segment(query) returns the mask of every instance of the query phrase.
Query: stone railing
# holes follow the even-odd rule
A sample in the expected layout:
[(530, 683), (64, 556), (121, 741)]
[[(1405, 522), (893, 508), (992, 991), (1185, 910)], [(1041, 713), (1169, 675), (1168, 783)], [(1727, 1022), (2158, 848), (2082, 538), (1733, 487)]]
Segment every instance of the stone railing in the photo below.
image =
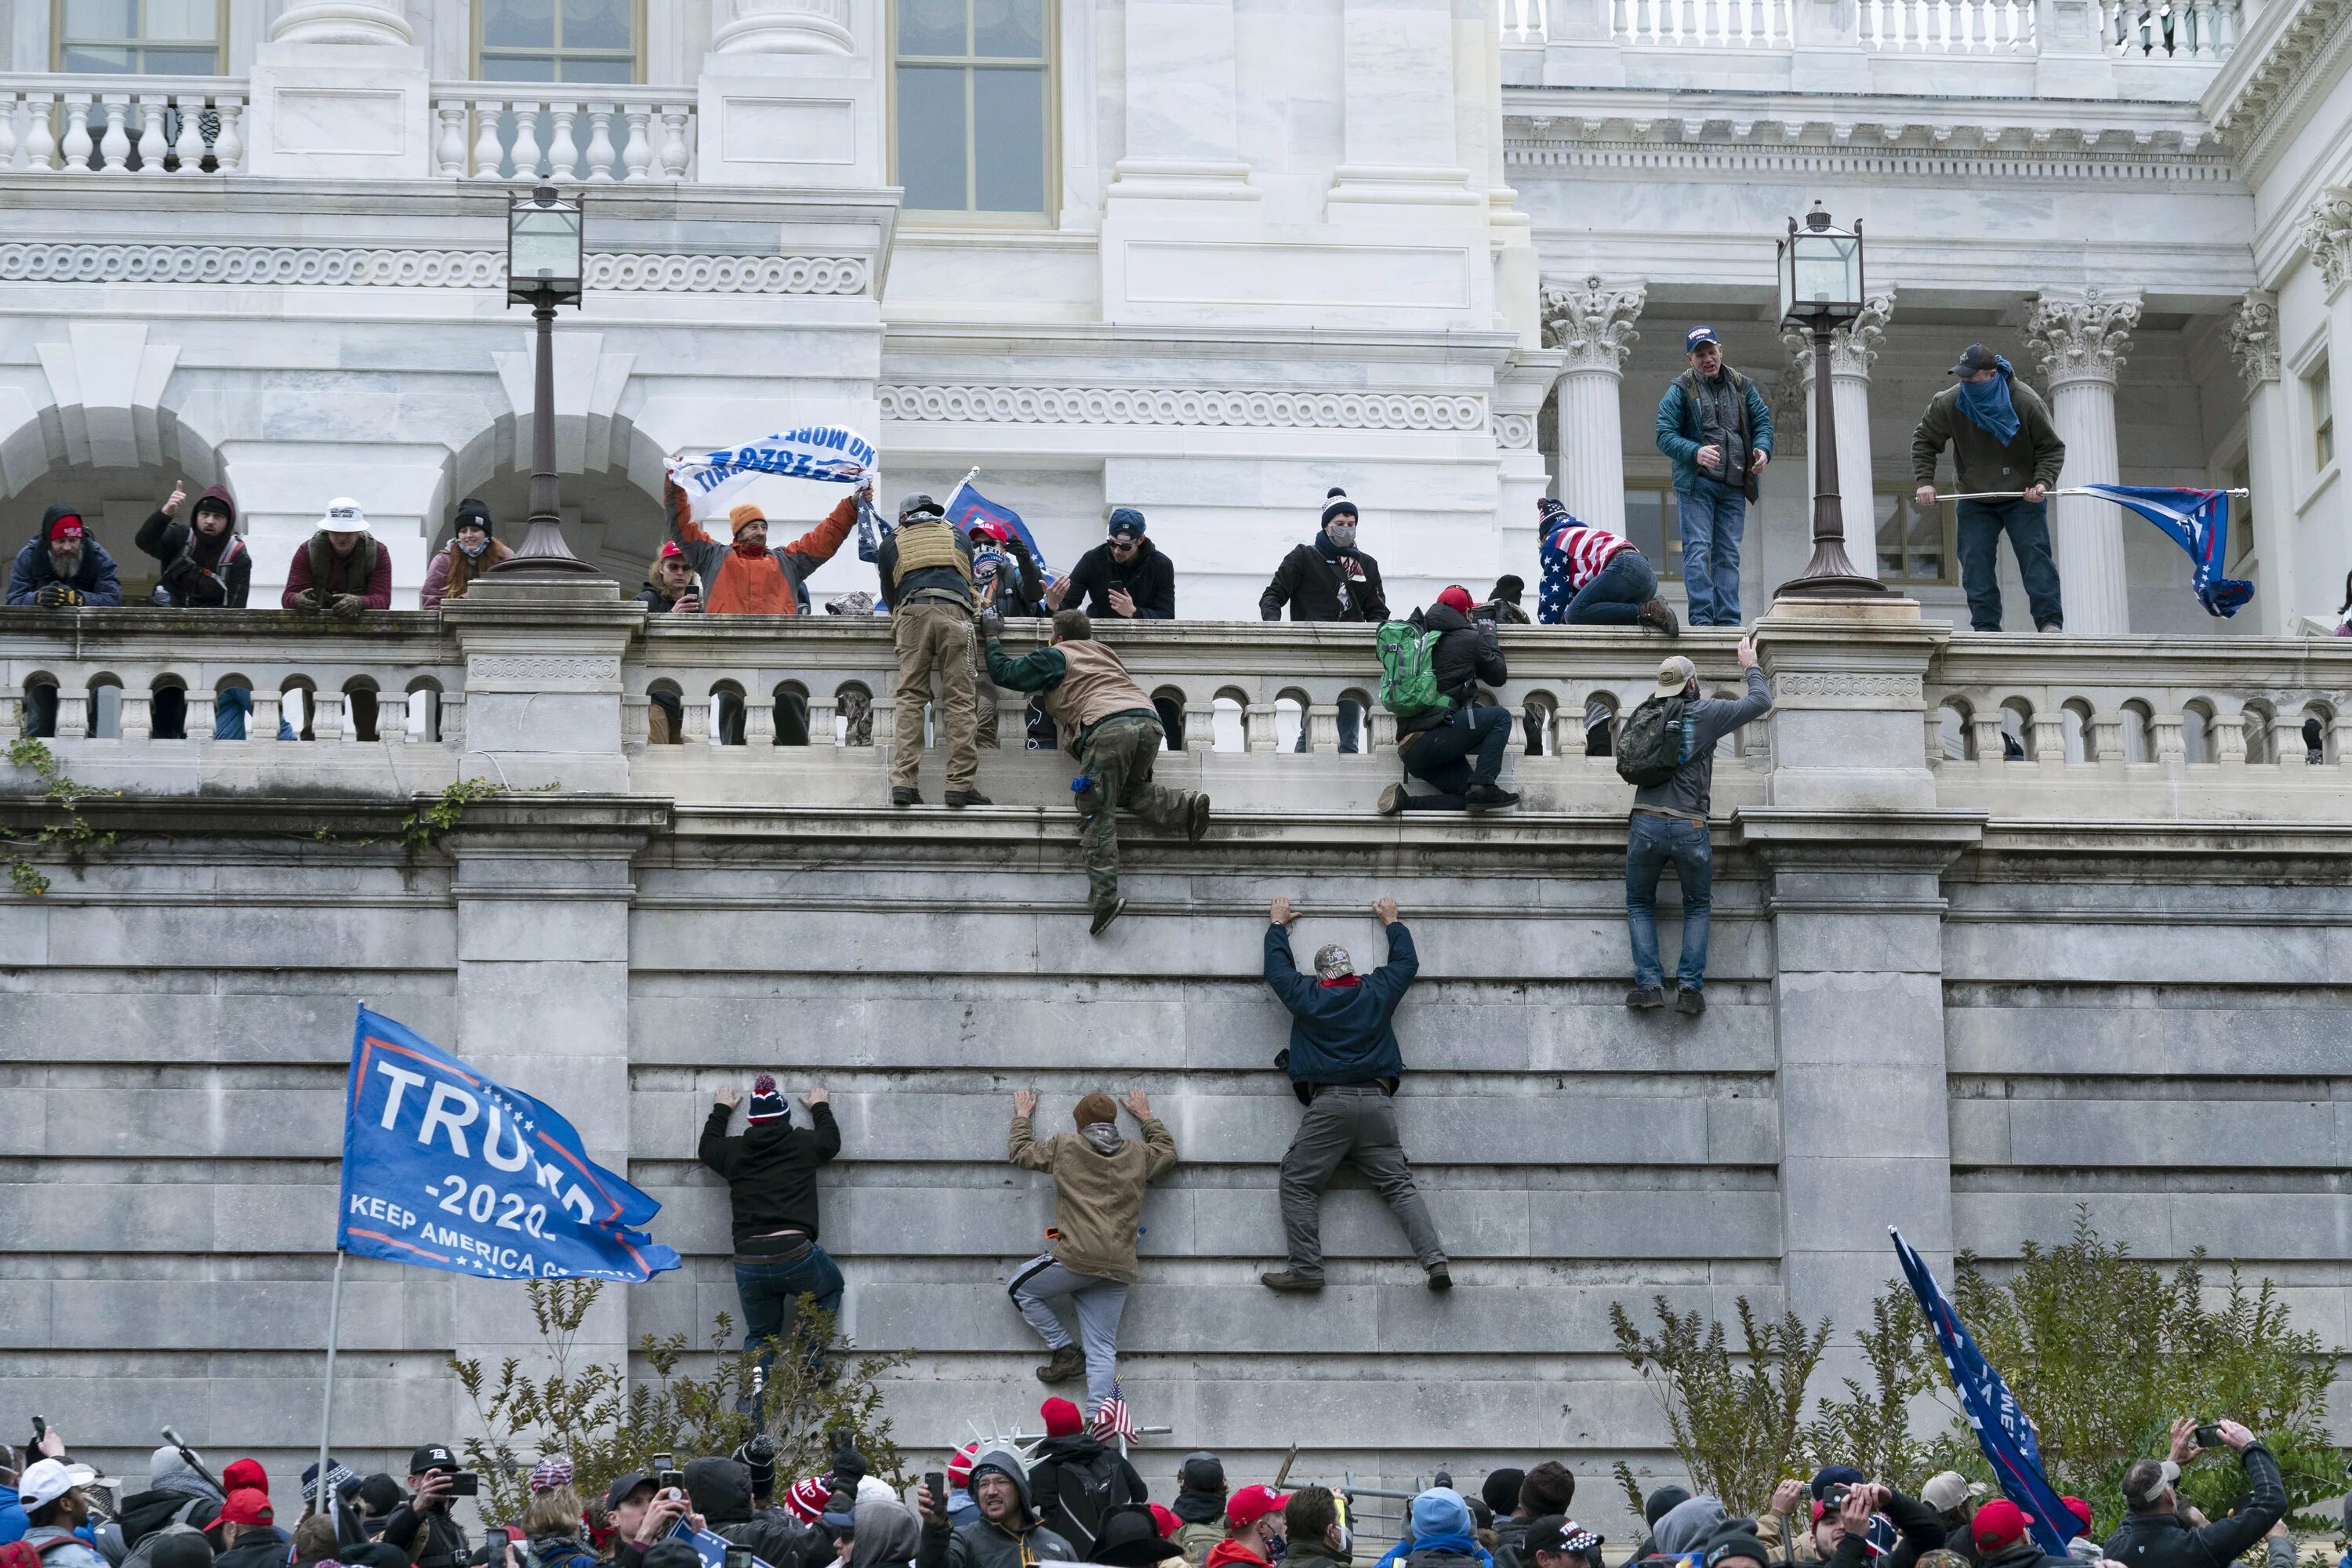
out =
[(614, 86), (558, 88), (541, 84), (446, 82), (433, 85), (435, 168), (440, 175), (484, 180), (548, 178), (558, 184), (689, 179), (696, 140), (697, 89)]
[(1861, 41), (1868, 48), (1933, 53), (2031, 55), (2037, 48), (2035, 0), (1860, 0)]
[(2232, 49), (2242, 31), (2242, 18), (2236, 0), (2101, 0), (2102, 42), (2110, 52), (2124, 59), (2219, 62)]
[(1601, 0), (1607, 8), (1610, 38), (1635, 46), (1715, 47), (1786, 47), (1792, 43), (1793, 0)]
[(0, 77), (0, 172), (128, 174), (233, 173), (242, 168), (247, 85), (242, 79), (42, 75)]

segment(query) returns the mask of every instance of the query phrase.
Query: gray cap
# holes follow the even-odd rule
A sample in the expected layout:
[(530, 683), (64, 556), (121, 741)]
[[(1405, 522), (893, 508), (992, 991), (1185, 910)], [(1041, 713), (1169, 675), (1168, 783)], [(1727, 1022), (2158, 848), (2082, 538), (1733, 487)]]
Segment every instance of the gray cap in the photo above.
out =
[(943, 507), (926, 492), (912, 492), (902, 498), (898, 510), (898, 521), (903, 523), (915, 517), (944, 517)]

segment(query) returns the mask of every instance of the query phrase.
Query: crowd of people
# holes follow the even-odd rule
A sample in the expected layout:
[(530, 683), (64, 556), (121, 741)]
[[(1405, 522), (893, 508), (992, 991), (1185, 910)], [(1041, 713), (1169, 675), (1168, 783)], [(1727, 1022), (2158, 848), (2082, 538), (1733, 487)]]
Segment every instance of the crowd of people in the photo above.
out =
[[(478, 1540), (456, 1505), (479, 1487), (448, 1446), (428, 1442), (412, 1454), (407, 1475), (360, 1475), (331, 1458), (302, 1472), (299, 1501), (281, 1522), (263, 1465), (245, 1457), (215, 1472), (176, 1438), (155, 1450), (141, 1489), (74, 1462), (55, 1428), (45, 1430), (20, 1471), (0, 1471), (0, 1568), (1028, 1568), (1053, 1562), (1230, 1568), (2221, 1568), (2266, 1542), (2270, 1568), (2294, 1568), (2295, 1551), (2283, 1523), (2288, 1501), (2278, 1463), (2253, 1433), (2236, 1422), (2176, 1424), (2167, 1456), (2133, 1460), (2121, 1478), (2125, 1512), (2102, 1533), (2085, 1500), (2068, 1496), (2051, 1533), (2068, 1542), (2063, 1556), (2046, 1553), (2024, 1509), (1954, 1470), (1935, 1475), (1913, 1496), (1843, 1463), (1780, 1483), (1759, 1517), (1740, 1516), (1717, 1498), (1668, 1484), (1643, 1499), (1642, 1535), (1620, 1547), (1572, 1514), (1578, 1479), (1560, 1459), (1489, 1470), (1475, 1491), (1458, 1489), (1447, 1473), (1409, 1498), (1309, 1485), (1230, 1484), (1222, 1458), (1205, 1449), (1183, 1455), (1164, 1505), (1129, 1458), (1117, 1423), (1086, 1423), (1070, 1401), (1049, 1397), (1040, 1408), (1043, 1434), (974, 1440), (904, 1491), (872, 1475), (852, 1433), (836, 1431), (825, 1474), (780, 1478), (772, 1442), (758, 1436), (729, 1455), (691, 1457), (680, 1470), (667, 1454), (584, 1496), (565, 1457), (549, 1454), (531, 1466), (520, 1509), (482, 1507)], [(2209, 1521), (2179, 1497), (2179, 1480), (2203, 1444), (2232, 1451), (2248, 1489), (2224, 1517)], [(1394, 1530), (1373, 1534), (1375, 1497), (1404, 1501)]]

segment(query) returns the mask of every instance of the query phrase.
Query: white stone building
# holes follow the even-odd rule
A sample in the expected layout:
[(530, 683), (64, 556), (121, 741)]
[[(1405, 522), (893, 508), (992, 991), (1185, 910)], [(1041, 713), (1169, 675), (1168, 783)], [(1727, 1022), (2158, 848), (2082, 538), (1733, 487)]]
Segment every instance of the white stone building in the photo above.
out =
[[(1310, 0), (1258, 9), (1223, 0), (19, 0), (0, 7), (0, 536), (22, 540), (51, 500), (84, 505), (132, 579), (152, 573), (130, 534), (175, 478), (229, 483), (247, 514), (265, 592), (331, 496), (354, 495), (392, 548), (405, 605), (461, 496), (479, 491), (519, 530), (530, 433), (527, 322), (502, 308), (502, 195), (528, 170), (591, 185), (589, 300), (562, 324), (558, 436), (576, 548), (631, 584), (657, 541), (660, 453), (824, 417), (876, 435), (886, 491), (950, 489), (966, 472), (1032, 519), (1057, 565), (1093, 542), (1108, 504), (1140, 505), (1180, 569), (1182, 615), (1248, 617), (1273, 563), (1338, 483), (1356, 496), (1402, 606), (1450, 580), (1534, 575), (1532, 498), (1545, 487), (1676, 565), (1671, 495), (1649, 426), (1690, 321), (1717, 323), (1736, 363), (1777, 387), (1781, 447), (1746, 552), (1749, 614), (1806, 554), (1803, 384), (1771, 321), (1773, 237), (1814, 199), (1864, 225), (1875, 310), (1838, 354), (1839, 455), (1853, 553), (1948, 616), (1959, 611), (1949, 516), (1911, 516), (1908, 429), (1960, 345), (1986, 340), (2049, 393), (2074, 447), (2068, 479), (2250, 486), (2232, 546), (2262, 592), (2236, 622), (2210, 622), (2188, 596), (2182, 552), (2103, 502), (2064, 502), (2054, 525), (2074, 631), (2286, 631), (2333, 619), (2348, 556), (2330, 411), (2330, 361), (2352, 351), (2352, 157), (2342, 8), (2326, 0)], [(812, 520), (828, 499), (814, 490), (768, 500)], [(857, 586), (870, 574), (845, 558), (816, 586)]]

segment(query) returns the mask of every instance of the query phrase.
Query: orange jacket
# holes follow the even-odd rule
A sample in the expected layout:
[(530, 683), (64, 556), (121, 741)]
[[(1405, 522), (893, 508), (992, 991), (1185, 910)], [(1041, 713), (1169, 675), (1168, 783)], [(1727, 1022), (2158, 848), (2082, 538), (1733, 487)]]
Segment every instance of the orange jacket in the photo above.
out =
[(856, 496), (845, 496), (815, 528), (780, 550), (772, 546), (757, 558), (742, 554), (730, 542), (716, 539), (691, 519), (691, 498), (676, 485), (666, 483), (670, 533), (704, 582), (703, 602), (705, 613), (799, 614), (798, 584), (839, 550), (856, 520)]

